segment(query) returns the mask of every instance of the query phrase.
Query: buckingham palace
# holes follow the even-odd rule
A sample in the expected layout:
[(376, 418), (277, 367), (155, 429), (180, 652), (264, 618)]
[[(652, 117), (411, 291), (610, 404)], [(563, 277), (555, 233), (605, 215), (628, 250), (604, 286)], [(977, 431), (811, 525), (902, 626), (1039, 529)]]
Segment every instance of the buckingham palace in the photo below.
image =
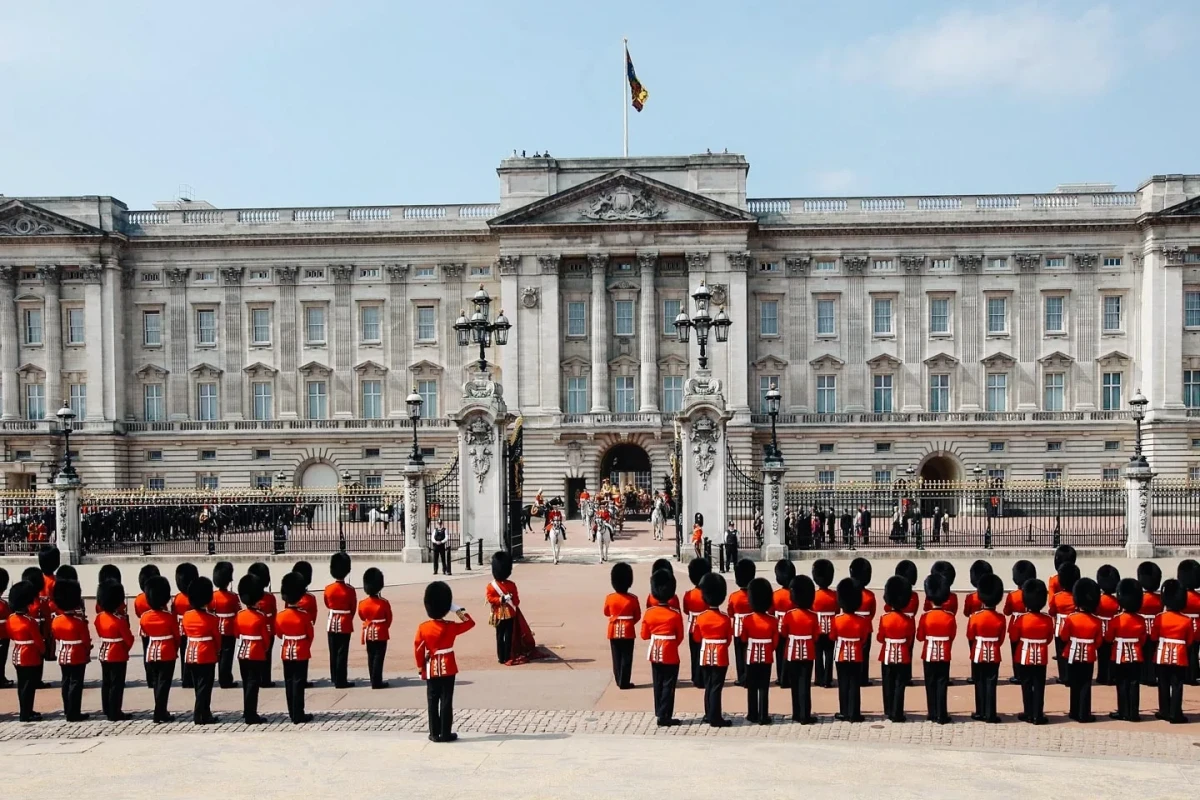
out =
[(772, 429), (762, 398), (773, 385), (782, 395), (777, 434), (793, 482), (889, 481), (908, 468), (927, 479), (964, 480), (977, 468), (1007, 480), (1114, 478), (1131, 454), (1135, 432), (1128, 401), (1139, 389), (1149, 401), (1144, 430), (1147, 456), (1158, 474), (1200, 480), (1200, 175), (1157, 175), (1128, 192), (1103, 184), (1046, 185), (1041, 193), (749, 199), (746, 157), (712, 153), (680, 157), (567, 159), (516, 155), (499, 163), (499, 197), (461, 205), (222, 208), (186, 196), (135, 211), (109, 196), (0, 197), (0, 384), (4, 487), (21, 490), (48, 485), (64, 445), (55, 414), (65, 401), (76, 415), (70, 444), (83, 480), (94, 487), (223, 488), (271, 485), (328, 486), (347, 479), (374, 487), (399, 482), (414, 434), (405, 401), (411, 391), (421, 396), (420, 449), (434, 468), (456, 457), (456, 413), (477, 352), (458, 346), (454, 325), (481, 285), (511, 322), (510, 344), (486, 352), (511, 414), (523, 420), (526, 492), (569, 493), (607, 477), (657, 487), (668, 472), (685, 380), (697, 364), (698, 344), (678, 340), (674, 321), (702, 282), (731, 321), (727, 342), (709, 347), (712, 371), (726, 387), (729, 452), (747, 471), (760, 463)]

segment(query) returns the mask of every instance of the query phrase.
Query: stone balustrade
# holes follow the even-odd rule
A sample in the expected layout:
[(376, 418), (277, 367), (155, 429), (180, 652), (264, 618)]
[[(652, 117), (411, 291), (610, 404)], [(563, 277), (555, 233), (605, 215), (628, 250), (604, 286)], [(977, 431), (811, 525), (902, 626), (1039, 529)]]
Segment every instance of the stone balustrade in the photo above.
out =
[(1109, 192), (1088, 194), (1056, 193), (1033, 195), (966, 195), (962, 196), (748, 199), (747, 205), (750, 212), (761, 217), (806, 217), (814, 215), (843, 215), (860, 218), (866, 215), (905, 213), (923, 219), (953, 211), (972, 215), (978, 212), (1029, 212), (1035, 217), (1047, 211), (1071, 212), (1084, 216), (1110, 217), (1115, 216), (1132, 217), (1139, 213), (1140, 195), (1136, 192)]
[(469, 221), (473, 224), (483, 222), (499, 214), (499, 204), (470, 204), (462, 205), (301, 208), (139, 210), (128, 212), (125, 219), (127, 232), (136, 236), (168, 235), (175, 226), (211, 226), (215, 227), (266, 226), (288, 227), (294, 225), (369, 223), (383, 223), (389, 225), (411, 225), (415, 223)]

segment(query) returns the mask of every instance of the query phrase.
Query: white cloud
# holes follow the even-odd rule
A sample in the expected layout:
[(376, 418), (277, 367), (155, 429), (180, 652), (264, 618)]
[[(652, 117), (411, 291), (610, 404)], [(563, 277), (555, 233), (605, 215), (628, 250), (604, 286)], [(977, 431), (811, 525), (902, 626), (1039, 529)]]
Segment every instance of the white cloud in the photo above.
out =
[(819, 172), (814, 177), (814, 184), (817, 190), (824, 194), (832, 194), (843, 193), (849, 190), (857, 181), (857, 175), (849, 169), (838, 169)]
[(853, 81), (882, 82), (902, 90), (921, 93), (951, 90), (1008, 89), (1027, 93), (1050, 94), (1096, 93), (1103, 90), (1113, 75), (1120, 55), (1129, 49), (1121, 45), (1114, 16), (1104, 5), (1093, 8), (1076, 17), (1058, 16), (1030, 5), (988, 14), (965, 11), (952, 12), (929, 24), (872, 37), (837, 56), (830, 65)]

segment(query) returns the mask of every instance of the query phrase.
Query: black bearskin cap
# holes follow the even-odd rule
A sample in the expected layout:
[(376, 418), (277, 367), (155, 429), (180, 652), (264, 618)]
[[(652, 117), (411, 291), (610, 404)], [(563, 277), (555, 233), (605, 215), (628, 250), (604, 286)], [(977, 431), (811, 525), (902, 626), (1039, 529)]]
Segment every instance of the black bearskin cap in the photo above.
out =
[(351, 568), (351, 558), (346, 552), (334, 552), (330, 559), (330, 574), (336, 580), (343, 580), (350, 574)]
[(1073, 563), (1065, 563), (1058, 568), (1057, 574), (1061, 591), (1072, 592), (1077, 583), (1081, 579), (1079, 567)]
[(508, 552), (502, 551), (498, 551), (492, 555), (491, 564), (491, 572), (494, 579), (498, 581), (506, 580), (511, 576), (513, 569), (513, 564), (511, 556)]
[(931, 568), (931, 574), (941, 574), (946, 580), (948, 590), (952, 588), (956, 577), (956, 571), (952, 563), (943, 560), (939, 560), (934, 563)]
[(265, 593), (263, 584), (259, 578), (253, 574), (247, 573), (238, 581), (238, 595), (241, 601), (247, 608), (255, 606), (261, 601)]
[(805, 610), (811, 610), (815, 595), (815, 586), (811, 578), (805, 575), (797, 575), (793, 580), (790, 586), (790, 594), (792, 602), (797, 608)]
[(754, 562), (749, 559), (743, 558), (738, 561), (734, 566), (734, 581), (739, 588), (745, 589), (754, 578), (756, 573), (756, 566)]
[(74, 580), (58, 580), (55, 585), (53, 591), (53, 600), (58, 609), (64, 612), (76, 610), (82, 607), (82, 592), (79, 583)]
[(424, 595), (424, 606), (429, 619), (441, 619), (449, 613), (453, 600), (451, 587), (447, 583), (440, 581), (434, 581), (427, 585)]
[(839, 582), (836, 589), (839, 607), (843, 612), (852, 614), (860, 609), (862, 604), (862, 585), (853, 578), (845, 578)]
[(894, 575), (885, 582), (883, 597), (886, 604), (896, 611), (901, 611), (908, 607), (912, 596), (912, 586), (906, 578), (900, 575)]
[(969, 579), (970, 583), (975, 589), (979, 589), (979, 582), (984, 576), (993, 574), (993, 569), (991, 564), (985, 560), (976, 560), (971, 565), (969, 572)]
[(1023, 603), (1028, 612), (1041, 612), (1046, 606), (1048, 599), (1048, 588), (1042, 580), (1035, 578), (1031, 578), (1021, 585)]
[(78, 581), (78, 573), (74, 566), (68, 565), (62, 565), (56, 570), (55, 575), (56, 580)]
[(813, 562), (811, 570), (814, 583), (819, 587), (823, 589), (827, 588), (832, 584), (834, 576), (834, 566), (831, 561), (824, 559), (819, 559)]
[(9, 573), (2, 567), (0, 567), (0, 593), (2, 593), (8, 588), (10, 579)]
[(869, 560), (863, 557), (856, 557), (851, 562), (849, 566), (849, 573), (850, 577), (859, 582), (860, 586), (864, 587), (868, 585), (872, 576), (872, 566)]
[(665, 570), (673, 573), (673, 566), (670, 560), (663, 558), (659, 558), (654, 561), (651, 568), (651, 574), (652, 574), (661, 570)]
[(226, 591), (234, 579), (234, 567), (232, 563), (227, 561), (220, 561), (215, 564), (213, 569), (212, 580), (215, 587)]
[(40, 594), (45, 587), (45, 576), (39, 567), (29, 567), (22, 571), (21, 580), (31, 583), (35, 589), (35, 594)]
[(311, 563), (302, 559), (293, 565), (292, 572), (299, 575), (303, 578), (306, 590), (311, 585), (313, 577), (313, 569)]
[(710, 607), (718, 607), (725, 601), (727, 593), (726, 581), (721, 574), (711, 572), (701, 578), (699, 586), (704, 603)]
[(1089, 578), (1080, 578), (1075, 584), (1073, 594), (1074, 601), (1078, 610), (1091, 614), (1095, 612), (1099, 604), (1100, 598), (1100, 589), (1097, 583)]
[(177, 589), (180, 593), (186, 594), (191, 583), (199, 577), (198, 569), (195, 565), (189, 562), (185, 562), (178, 565), (175, 572), (175, 581)]
[(918, 572), (916, 564), (913, 561), (905, 559), (897, 563), (895, 569), (894, 574), (905, 579), (910, 584), (910, 591), (915, 586), (918, 579)]
[(1076, 564), (1077, 557), (1076, 550), (1072, 546), (1063, 544), (1057, 547), (1054, 552), (1053, 561), (1056, 572), (1060, 566), (1067, 563)]
[(189, 586), (186, 593), (189, 603), (193, 609), (204, 609), (212, 602), (213, 594), (213, 584), (208, 578), (202, 577), (197, 577)]
[(364, 590), (369, 596), (376, 597), (384, 589), (384, 576), (381, 570), (373, 567), (366, 570), (363, 575), (363, 584)]
[(611, 585), (614, 591), (621, 593), (627, 593), (633, 584), (633, 573), (631, 565), (625, 562), (618, 562), (611, 567), (610, 579)]
[(125, 604), (126, 597), (123, 585), (119, 581), (108, 580), (100, 582), (97, 592), (97, 603), (104, 612), (114, 613)]
[(1036, 567), (1031, 561), (1022, 559), (1015, 562), (1012, 568), (1012, 580), (1017, 589), (1021, 589), (1028, 581), (1037, 578), (1037, 572)]
[(1169, 579), (1162, 584), (1161, 597), (1165, 608), (1170, 611), (1177, 612), (1182, 612), (1187, 604), (1187, 590), (1180, 581), (1173, 579)]
[(44, 574), (50, 575), (54, 574), (61, 564), (61, 554), (58, 548), (53, 545), (45, 545), (39, 550), (38, 557), (38, 564)]
[(710, 573), (712, 569), (709, 560), (702, 558), (692, 558), (688, 565), (688, 575), (693, 586), (698, 586), (700, 581), (703, 576)]
[(934, 606), (939, 607), (945, 604), (948, 600), (951, 592), (949, 583), (944, 575), (938, 572), (933, 572), (925, 579), (924, 587), (927, 600)]
[(1117, 600), (1123, 611), (1133, 614), (1140, 613), (1144, 598), (1144, 591), (1141, 585), (1135, 578), (1125, 578), (1119, 582), (1117, 590)]
[(761, 613), (766, 613), (770, 611), (773, 603), (773, 591), (770, 582), (764, 578), (755, 578), (748, 584), (747, 591), (751, 607), (754, 612)]
[(271, 575), (269, 566), (263, 562), (254, 562), (247, 568), (247, 572), (258, 577), (263, 586), (265, 591), (271, 582)]
[(795, 564), (787, 558), (777, 561), (774, 568), (776, 583), (781, 587), (786, 588), (790, 586), (797, 573)]
[(98, 585), (108, 581), (114, 581), (120, 583), (122, 579), (121, 571), (116, 565), (110, 564), (106, 564), (101, 566), (98, 572)]
[(9, 604), (13, 613), (22, 613), (26, 611), (31, 603), (36, 599), (39, 593), (37, 588), (33, 584), (28, 581), (22, 580), (14, 584), (9, 591)]
[(154, 564), (146, 564), (141, 567), (138, 576), (138, 585), (141, 590), (145, 591), (147, 581), (153, 577), (157, 577), (161, 574), (159, 568)]
[(650, 581), (650, 588), (651, 596), (661, 604), (666, 605), (675, 594), (677, 587), (675, 576), (672, 571), (660, 569), (652, 573)]
[(1158, 591), (1160, 587), (1162, 579), (1162, 572), (1160, 567), (1156, 563), (1149, 561), (1140, 563), (1137, 569), (1137, 578), (1145, 591), (1150, 592)]
[(988, 574), (980, 577), (977, 588), (979, 598), (983, 606), (994, 609), (1003, 599), (1004, 591), (1003, 581), (999, 576), (992, 574)]
[(296, 605), (303, 597), (306, 591), (308, 585), (303, 575), (293, 572), (289, 572), (282, 577), (280, 588), (280, 593), (283, 600), (286, 605)]
[(1114, 594), (1121, 579), (1120, 574), (1116, 567), (1108, 564), (1104, 564), (1097, 570), (1096, 581), (1103, 593), (1109, 595)]
[(169, 581), (161, 575), (156, 575), (148, 578), (144, 587), (147, 603), (153, 610), (166, 611), (171, 601), (171, 587)]
[(1186, 590), (1190, 590), (1194, 591), (1200, 588), (1200, 563), (1193, 559), (1184, 559), (1179, 564), (1177, 568), (1177, 578)]

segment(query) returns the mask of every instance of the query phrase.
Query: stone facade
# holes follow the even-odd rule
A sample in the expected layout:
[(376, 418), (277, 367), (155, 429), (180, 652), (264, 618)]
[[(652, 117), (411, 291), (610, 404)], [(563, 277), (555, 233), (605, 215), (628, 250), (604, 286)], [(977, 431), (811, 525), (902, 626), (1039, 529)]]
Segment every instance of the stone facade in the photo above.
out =
[(711, 154), (671, 158), (597, 159), (509, 158), (500, 163), (498, 204), (221, 210), (202, 202), (177, 201), (135, 211), (110, 197), (0, 198), (0, 426), (7, 486), (46, 485), (62, 448), (53, 414), (65, 399), (76, 405), (79, 470), (90, 485), (236, 488), (276, 478), (299, 485), (326, 485), (344, 472), (365, 483), (399, 484), (413, 434), (403, 399), (414, 387), (428, 402), (419, 440), (437, 467), (458, 450), (453, 425), (477, 352), (456, 345), (452, 324), (481, 283), (513, 322), (510, 343), (488, 353), (511, 410), (525, 419), (526, 488), (560, 494), (572, 478), (595, 486), (608, 452), (645, 453), (656, 486), (667, 470), (684, 380), (697, 361), (698, 345), (678, 343), (671, 322), (703, 279), (734, 322), (727, 343), (710, 345), (713, 372), (726, 388), (729, 451), (744, 465), (758, 462), (771, 430), (759, 397), (774, 382), (784, 397), (778, 428), (790, 480), (890, 480), (910, 465), (929, 478), (965, 479), (976, 464), (1014, 478), (1100, 478), (1126, 463), (1134, 441), (1127, 401), (1138, 388), (1149, 398), (1148, 455), (1160, 475), (1200, 474), (1200, 176), (1155, 176), (1131, 193), (1080, 185), (1043, 194), (747, 200), (748, 163), (741, 155)]

